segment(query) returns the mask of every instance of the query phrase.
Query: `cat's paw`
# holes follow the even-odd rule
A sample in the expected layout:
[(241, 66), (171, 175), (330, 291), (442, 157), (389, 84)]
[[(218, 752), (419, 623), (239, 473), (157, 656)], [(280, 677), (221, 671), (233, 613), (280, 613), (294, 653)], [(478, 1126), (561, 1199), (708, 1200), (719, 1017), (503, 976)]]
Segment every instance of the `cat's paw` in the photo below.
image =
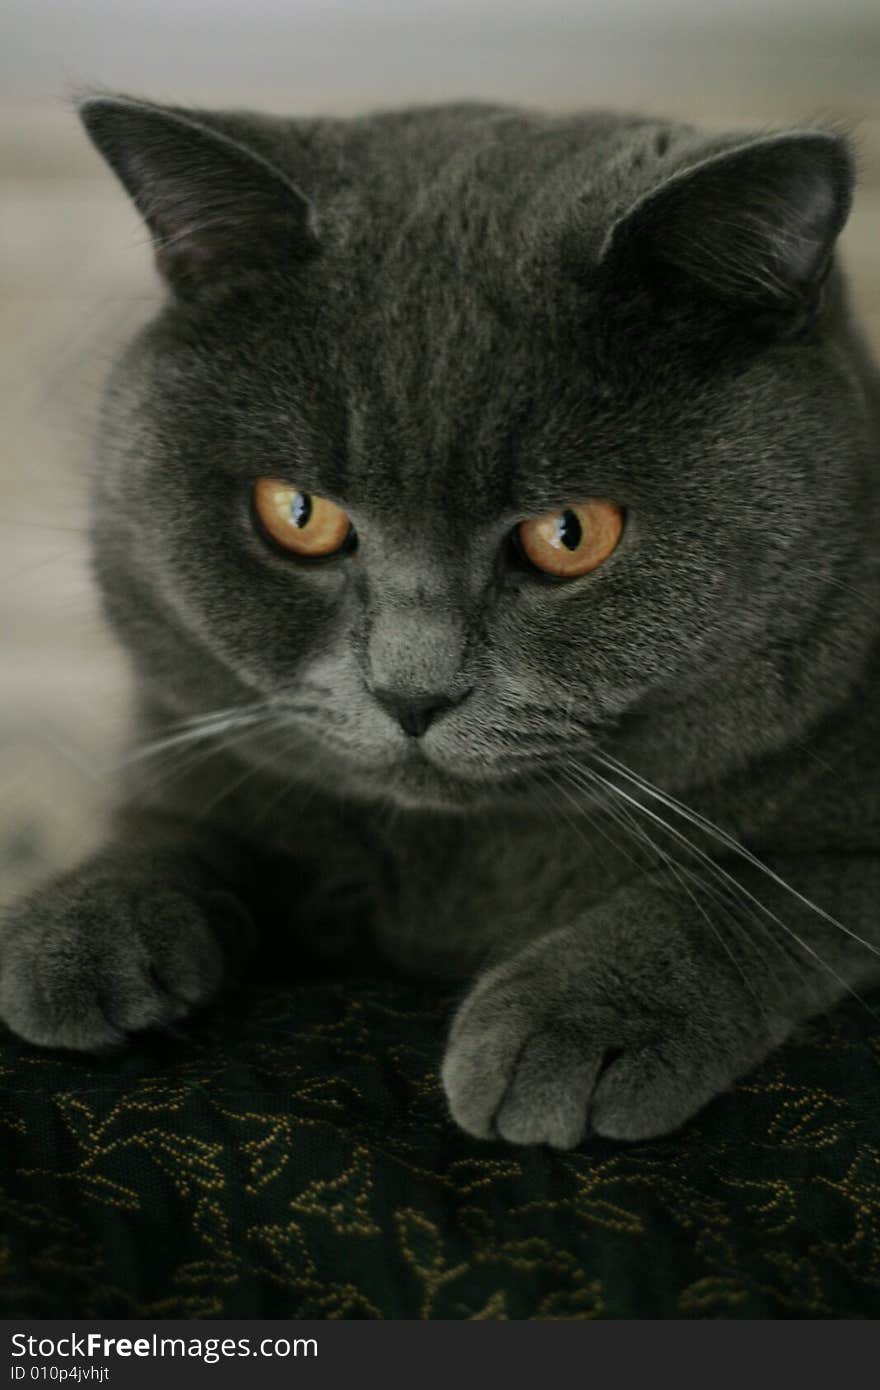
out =
[(591, 1135), (631, 1141), (658, 1137), (677, 1128), (745, 1073), (782, 1040), (789, 1025), (779, 1017), (756, 1020), (747, 1000), (731, 998), (726, 980), (723, 1005), (715, 981), (692, 960), (679, 961), (665, 974), (643, 973), (637, 988), (629, 989), (619, 961), (605, 969), (599, 960), (583, 965), (557, 944), (528, 952), (483, 977), (454, 1018), (441, 1075), (454, 1120), (472, 1136), (569, 1149)]
[(86, 866), (11, 908), (0, 923), (0, 1019), (27, 1041), (46, 1046), (99, 1052), (119, 1045), (130, 1033), (173, 1023), (212, 998), (222, 984), (231, 946), (250, 937), (250, 920), (242, 907), (227, 892), (196, 892), (156, 873), (98, 861)]

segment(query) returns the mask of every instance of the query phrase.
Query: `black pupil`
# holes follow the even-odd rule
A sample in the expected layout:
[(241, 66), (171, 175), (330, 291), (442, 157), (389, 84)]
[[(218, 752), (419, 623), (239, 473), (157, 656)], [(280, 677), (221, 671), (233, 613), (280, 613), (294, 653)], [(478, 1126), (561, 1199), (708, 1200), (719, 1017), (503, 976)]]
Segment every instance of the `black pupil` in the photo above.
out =
[(300, 529), (304, 528), (309, 522), (312, 512), (312, 501), (309, 494), (298, 492), (294, 497), (291, 506), (291, 518), (295, 526)]
[(562, 544), (571, 551), (576, 550), (580, 544), (583, 536), (583, 529), (577, 514), (570, 510), (566, 510), (560, 516), (557, 533)]

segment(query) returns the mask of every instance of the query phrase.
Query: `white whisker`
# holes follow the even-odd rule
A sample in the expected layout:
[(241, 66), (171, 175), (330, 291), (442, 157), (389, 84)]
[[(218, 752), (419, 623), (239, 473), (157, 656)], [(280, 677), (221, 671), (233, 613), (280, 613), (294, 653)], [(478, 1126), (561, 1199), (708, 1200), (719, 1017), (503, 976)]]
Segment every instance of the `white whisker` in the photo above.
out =
[(730, 884), (738, 895), (746, 898), (787, 934), (854, 998), (880, 1023), (880, 1018), (855, 989), (807, 942), (787, 923), (763, 903), (707, 853), (694, 844), (689, 838), (629, 793), (594, 770), (579, 769), (596, 779), (610, 791), (630, 804), (640, 813), (656, 823), (705, 864), (713, 874)]
[(734, 837), (700, 814), (631, 771), (615, 758), (593, 752), (591, 756), (611, 771), (623, 777), (644, 792), (730, 849), (799, 901), (804, 906), (880, 958), (880, 948), (868, 941), (803, 894)]

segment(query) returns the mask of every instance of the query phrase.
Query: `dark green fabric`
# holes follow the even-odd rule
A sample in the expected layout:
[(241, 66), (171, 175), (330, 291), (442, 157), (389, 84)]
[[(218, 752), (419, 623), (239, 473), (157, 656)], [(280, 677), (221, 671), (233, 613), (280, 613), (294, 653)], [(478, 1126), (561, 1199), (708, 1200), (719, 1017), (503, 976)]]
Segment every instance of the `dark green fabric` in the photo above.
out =
[(880, 1315), (880, 1025), (857, 1003), (820, 1023), (674, 1138), (625, 1148), (598, 1142), (570, 1155), (476, 1143), (448, 1124), (436, 1071), (450, 998), (417, 985), (359, 980), (288, 987), (257, 985), (192, 1025), (181, 1038), (141, 1042), (125, 1056), (97, 1061), (44, 1052), (4, 1039), (0, 1053), (3, 1190), (0, 1199), (0, 1314), (50, 1316), (419, 1318), (822, 1317)]

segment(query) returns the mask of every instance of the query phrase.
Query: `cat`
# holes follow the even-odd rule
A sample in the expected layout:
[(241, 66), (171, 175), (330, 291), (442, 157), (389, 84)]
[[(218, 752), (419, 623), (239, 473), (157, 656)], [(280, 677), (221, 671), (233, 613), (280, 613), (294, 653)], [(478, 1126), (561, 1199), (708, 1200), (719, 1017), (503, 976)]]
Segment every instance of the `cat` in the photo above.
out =
[(441, 1072), (452, 1118), (472, 1136), (569, 1148), (592, 1136), (639, 1141), (672, 1131), (755, 1066), (810, 1016), (880, 980), (879, 390), (833, 253), (853, 198), (854, 162), (848, 138), (832, 129), (708, 135), (689, 125), (605, 112), (560, 116), (478, 104), (417, 108), (339, 120), (191, 110), (99, 94), (81, 105), (84, 127), (145, 218), (168, 295), (111, 373), (97, 453), (92, 552), (106, 615), (134, 664), (138, 708), (110, 844), (9, 911), (0, 937), (0, 1018), (35, 1045), (100, 1051), (203, 1006), (272, 939), (289, 941), (303, 962), (379, 956), (389, 967), (462, 984)]

